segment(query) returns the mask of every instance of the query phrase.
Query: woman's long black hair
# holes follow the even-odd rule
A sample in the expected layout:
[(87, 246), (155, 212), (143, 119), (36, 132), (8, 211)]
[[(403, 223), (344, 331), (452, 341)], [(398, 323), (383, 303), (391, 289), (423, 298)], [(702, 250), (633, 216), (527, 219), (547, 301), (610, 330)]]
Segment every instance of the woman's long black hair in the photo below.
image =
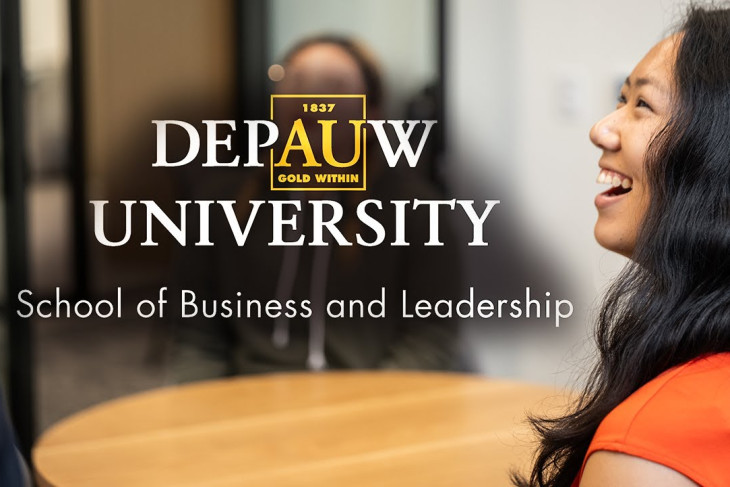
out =
[(650, 144), (646, 164), (651, 200), (639, 233), (632, 260), (612, 285), (604, 299), (598, 319), (596, 335), (599, 357), (583, 393), (570, 413), (557, 419), (532, 418), (531, 422), (541, 441), (529, 479), (513, 477), (517, 486), (569, 487), (576, 478), (596, 429), (607, 414), (640, 387), (669, 368), (706, 354), (730, 351), (730, 10), (691, 7), (682, 27), (674, 70), (673, 110), (668, 123)]

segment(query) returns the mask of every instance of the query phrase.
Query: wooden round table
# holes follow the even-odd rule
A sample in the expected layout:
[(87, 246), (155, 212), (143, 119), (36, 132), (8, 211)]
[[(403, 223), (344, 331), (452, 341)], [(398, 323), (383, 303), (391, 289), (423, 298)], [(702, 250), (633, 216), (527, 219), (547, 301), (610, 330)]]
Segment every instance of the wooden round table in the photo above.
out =
[(145, 487), (314, 486), (447, 486), (508, 485), (509, 469), (527, 467), (533, 447), (532, 435), (525, 422), (525, 411), (557, 413), (566, 400), (550, 388), (488, 379), (472, 375), (386, 371), (277, 374), (227, 379), (159, 389), (101, 404), (67, 418), (45, 432), (34, 448), (33, 456), (37, 479), (41, 486)]

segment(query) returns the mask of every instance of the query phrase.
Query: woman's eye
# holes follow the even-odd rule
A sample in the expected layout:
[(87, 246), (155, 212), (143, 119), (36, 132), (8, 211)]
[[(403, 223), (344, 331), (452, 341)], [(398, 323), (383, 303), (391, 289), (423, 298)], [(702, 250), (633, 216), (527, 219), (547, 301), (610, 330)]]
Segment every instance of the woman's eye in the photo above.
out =
[(625, 96), (622, 94), (620, 94), (617, 99), (617, 103), (619, 106), (622, 105), (626, 104), (627, 100)]
[(639, 98), (637, 102), (637, 107), (643, 108), (647, 108), (651, 110), (651, 106), (644, 100), (640, 98)]

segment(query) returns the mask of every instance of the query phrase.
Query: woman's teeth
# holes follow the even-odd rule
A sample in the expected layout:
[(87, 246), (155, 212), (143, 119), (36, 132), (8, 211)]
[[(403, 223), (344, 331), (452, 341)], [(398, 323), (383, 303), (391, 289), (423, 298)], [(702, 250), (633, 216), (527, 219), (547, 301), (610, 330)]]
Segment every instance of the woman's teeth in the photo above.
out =
[(596, 182), (600, 184), (609, 184), (616, 188), (620, 186), (624, 189), (632, 189), (632, 179), (618, 173), (602, 168), (597, 178)]

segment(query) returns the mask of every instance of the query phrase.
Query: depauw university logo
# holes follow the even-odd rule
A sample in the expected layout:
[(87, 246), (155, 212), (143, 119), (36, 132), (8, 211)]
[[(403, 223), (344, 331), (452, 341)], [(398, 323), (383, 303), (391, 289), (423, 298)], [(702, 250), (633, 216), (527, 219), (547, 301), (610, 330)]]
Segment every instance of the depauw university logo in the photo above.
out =
[(271, 189), (290, 191), (350, 191), (365, 190), (367, 185), (366, 140), (366, 95), (342, 94), (334, 95), (280, 94), (271, 96), (271, 119), (277, 126), (280, 134), (277, 142), (270, 150)]

